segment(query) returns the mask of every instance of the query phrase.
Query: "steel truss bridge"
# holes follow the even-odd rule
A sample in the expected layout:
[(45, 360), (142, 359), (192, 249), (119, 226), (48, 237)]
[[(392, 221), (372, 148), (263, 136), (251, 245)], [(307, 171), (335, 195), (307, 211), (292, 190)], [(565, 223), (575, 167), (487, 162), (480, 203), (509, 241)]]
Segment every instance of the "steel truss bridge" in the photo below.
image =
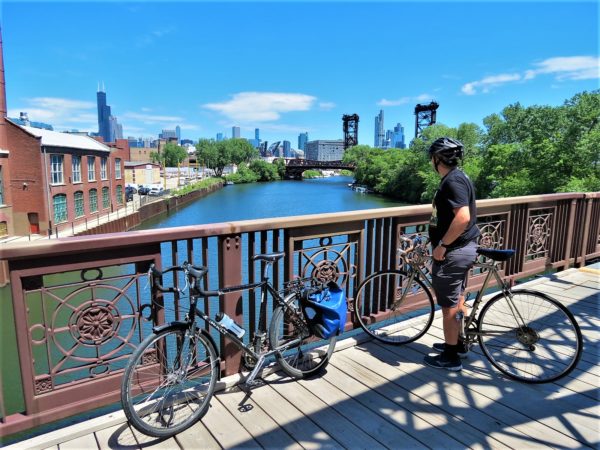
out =
[(299, 159), (286, 159), (285, 164), (286, 164), (285, 177), (287, 179), (302, 179), (302, 173), (306, 170), (312, 169), (321, 170), (350, 170), (354, 172), (355, 166), (351, 164), (346, 164), (341, 161), (322, 161)]

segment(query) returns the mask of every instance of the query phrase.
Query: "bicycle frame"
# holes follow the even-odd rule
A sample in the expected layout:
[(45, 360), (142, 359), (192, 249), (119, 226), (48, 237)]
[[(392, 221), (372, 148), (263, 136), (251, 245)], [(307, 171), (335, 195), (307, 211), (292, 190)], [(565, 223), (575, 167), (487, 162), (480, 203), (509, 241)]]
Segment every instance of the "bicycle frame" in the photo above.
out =
[[(510, 310), (516, 321), (523, 327), (525, 322), (518, 310), (512, 302), (512, 292), (508, 285), (500, 276), (498, 270), (498, 263), (493, 260), (489, 262), (475, 262), (474, 267), (480, 268), (487, 272), (483, 282), (471, 307), (472, 311), (462, 323), (460, 333), (461, 337), (471, 341), (481, 333), (472, 327), (475, 321), (477, 312), (483, 299), (484, 292), (489, 284), (492, 278), (495, 278), (496, 283), (507, 299)], [(394, 302), (394, 307), (396, 307), (404, 301), (412, 286), (415, 278), (419, 278), (428, 288), (433, 290), (433, 285), (424, 270), (425, 264), (414, 264), (406, 257), (415, 247), (413, 240), (407, 240), (412, 245), (408, 251), (401, 249), (398, 250), (402, 261), (402, 267), (406, 268), (405, 272), (408, 276), (406, 284), (399, 299)], [(419, 244), (423, 243), (419, 240)]]

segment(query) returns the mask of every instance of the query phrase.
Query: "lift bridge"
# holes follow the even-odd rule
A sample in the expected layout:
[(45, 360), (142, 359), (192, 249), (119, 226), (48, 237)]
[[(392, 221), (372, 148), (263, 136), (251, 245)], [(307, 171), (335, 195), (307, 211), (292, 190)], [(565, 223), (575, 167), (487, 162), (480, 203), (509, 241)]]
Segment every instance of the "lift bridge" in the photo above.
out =
[(340, 161), (322, 161), (299, 159), (286, 159), (285, 162), (286, 167), (285, 170), (285, 179), (293, 179), (302, 180), (302, 173), (306, 170), (312, 169), (319, 170), (354, 170), (355, 166), (351, 164), (347, 164)]

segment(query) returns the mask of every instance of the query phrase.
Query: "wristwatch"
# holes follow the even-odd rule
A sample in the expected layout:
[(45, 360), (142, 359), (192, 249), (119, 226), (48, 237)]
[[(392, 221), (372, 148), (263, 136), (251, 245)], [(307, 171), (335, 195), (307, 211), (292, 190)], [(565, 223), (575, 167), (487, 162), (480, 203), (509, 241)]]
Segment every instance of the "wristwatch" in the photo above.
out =
[(448, 249), (450, 246), (443, 243), (443, 241), (440, 241), (438, 245), (446, 249)]

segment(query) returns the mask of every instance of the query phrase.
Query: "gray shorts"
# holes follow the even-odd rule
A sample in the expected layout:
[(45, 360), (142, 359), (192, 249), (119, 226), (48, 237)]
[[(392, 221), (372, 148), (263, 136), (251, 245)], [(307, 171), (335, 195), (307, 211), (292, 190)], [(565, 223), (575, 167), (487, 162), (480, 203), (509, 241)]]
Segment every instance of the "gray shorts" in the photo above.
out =
[(477, 257), (476, 251), (478, 247), (478, 243), (474, 241), (462, 247), (446, 251), (445, 260), (439, 262), (434, 260), (432, 266), (432, 282), (438, 305), (445, 307), (454, 307), (458, 305), (459, 297), (463, 294), (466, 289), (469, 271), (475, 262)]

